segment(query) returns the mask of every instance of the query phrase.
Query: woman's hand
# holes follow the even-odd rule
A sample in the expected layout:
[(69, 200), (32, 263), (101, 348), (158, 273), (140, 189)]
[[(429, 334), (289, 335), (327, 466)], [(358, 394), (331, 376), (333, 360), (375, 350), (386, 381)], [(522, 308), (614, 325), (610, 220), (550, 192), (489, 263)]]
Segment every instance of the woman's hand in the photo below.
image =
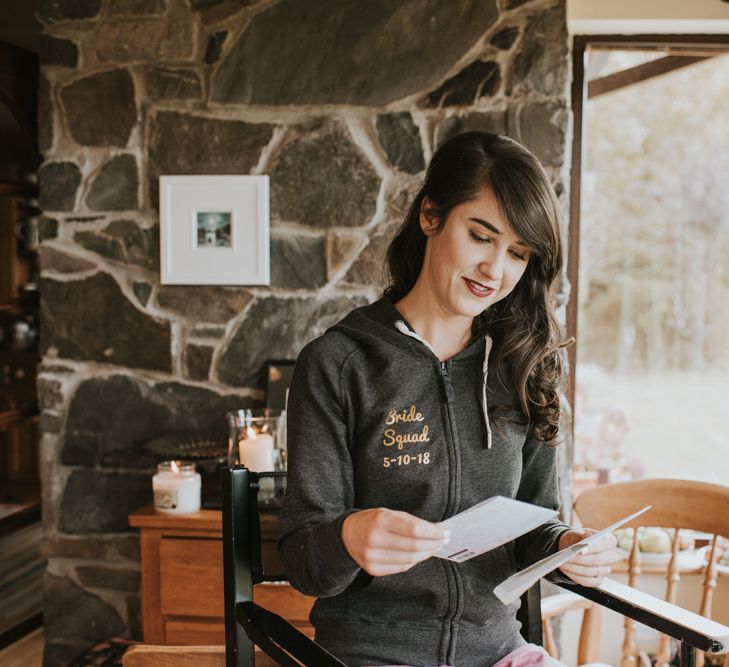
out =
[[(578, 584), (589, 587), (594, 587), (602, 584), (604, 577), (611, 573), (611, 565), (622, 559), (616, 551), (617, 539), (613, 534), (608, 534), (585, 548), (589, 550), (587, 554), (580, 553), (559, 568), (562, 572)], [(559, 550), (564, 549), (584, 539), (597, 531), (590, 529), (573, 529), (561, 534), (559, 542)]]
[(434, 524), (404, 512), (382, 508), (374, 508), (351, 513), (342, 523), (342, 538), (346, 549), (355, 562), (369, 574), (375, 576), (382, 576), (406, 571), (419, 562), (427, 559), (447, 543), (447, 531)]

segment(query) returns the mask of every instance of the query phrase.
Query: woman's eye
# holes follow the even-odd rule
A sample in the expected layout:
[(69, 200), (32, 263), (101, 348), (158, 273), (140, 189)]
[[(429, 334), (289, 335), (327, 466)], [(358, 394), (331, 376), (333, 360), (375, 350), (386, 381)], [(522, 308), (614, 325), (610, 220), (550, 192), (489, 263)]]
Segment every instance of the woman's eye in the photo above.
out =
[(511, 252), (512, 256), (521, 261), (526, 261), (528, 257), (526, 252), (522, 252), (514, 250), (509, 251)]
[(489, 237), (482, 237), (477, 234), (473, 233), (475, 232), (470, 232), (470, 236), (476, 241), (482, 243), (489, 243), (493, 240)]

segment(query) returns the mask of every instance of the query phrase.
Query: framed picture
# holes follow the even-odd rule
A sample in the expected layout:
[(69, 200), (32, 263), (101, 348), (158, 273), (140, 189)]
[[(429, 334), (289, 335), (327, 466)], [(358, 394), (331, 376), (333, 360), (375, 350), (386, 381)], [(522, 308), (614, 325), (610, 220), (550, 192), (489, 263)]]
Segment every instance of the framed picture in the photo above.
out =
[(161, 283), (171, 285), (270, 285), (269, 196), (269, 176), (231, 175), (214, 176), (159, 176), (160, 212)]
[(286, 409), (286, 402), (288, 390), (291, 382), (295, 361), (296, 360), (278, 359), (266, 361), (266, 390), (265, 395), (266, 407), (271, 409), (282, 410)]

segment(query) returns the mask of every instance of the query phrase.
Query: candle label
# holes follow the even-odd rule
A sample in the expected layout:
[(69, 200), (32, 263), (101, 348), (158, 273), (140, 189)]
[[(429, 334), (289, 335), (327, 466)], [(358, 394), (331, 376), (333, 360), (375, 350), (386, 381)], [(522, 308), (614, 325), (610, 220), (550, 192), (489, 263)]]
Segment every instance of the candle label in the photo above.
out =
[(160, 509), (176, 509), (178, 505), (178, 493), (177, 489), (158, 489), (154, 489), (154, 506)]

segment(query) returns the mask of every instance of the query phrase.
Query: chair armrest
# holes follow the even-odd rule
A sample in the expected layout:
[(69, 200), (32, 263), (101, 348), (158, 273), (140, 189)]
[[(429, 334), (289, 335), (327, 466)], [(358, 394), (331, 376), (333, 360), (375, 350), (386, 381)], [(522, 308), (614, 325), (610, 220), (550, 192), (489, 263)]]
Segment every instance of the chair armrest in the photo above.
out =
[(225, 667), (225, 646), (173, 646), (136, 644), (130, 647), (125, 653), (122, 660), (123, 667)]
[(542, 620), (547, 620), (571, 611), (589, 609), (593, 603), (589, 600), (571, 592), (565, 592), (546, 596), (541, 599), (541, 612)]
[(287, 667), (296, 667), (300, 665), (315, 665), (319, 667), (346, 667), (346, 665), (280, 616), (250, 601), (236, 603), (236, 619), (243, 628), (251, 642), (258, 646), (278, 664)]
[(558, 583), (559, 586), (641, 623), (701, 650), (716, 654), (729, 653), (729, 627), (611, 579), (606, 578), (601, 586), (593, 588), (584, 587), (576, 584)]

